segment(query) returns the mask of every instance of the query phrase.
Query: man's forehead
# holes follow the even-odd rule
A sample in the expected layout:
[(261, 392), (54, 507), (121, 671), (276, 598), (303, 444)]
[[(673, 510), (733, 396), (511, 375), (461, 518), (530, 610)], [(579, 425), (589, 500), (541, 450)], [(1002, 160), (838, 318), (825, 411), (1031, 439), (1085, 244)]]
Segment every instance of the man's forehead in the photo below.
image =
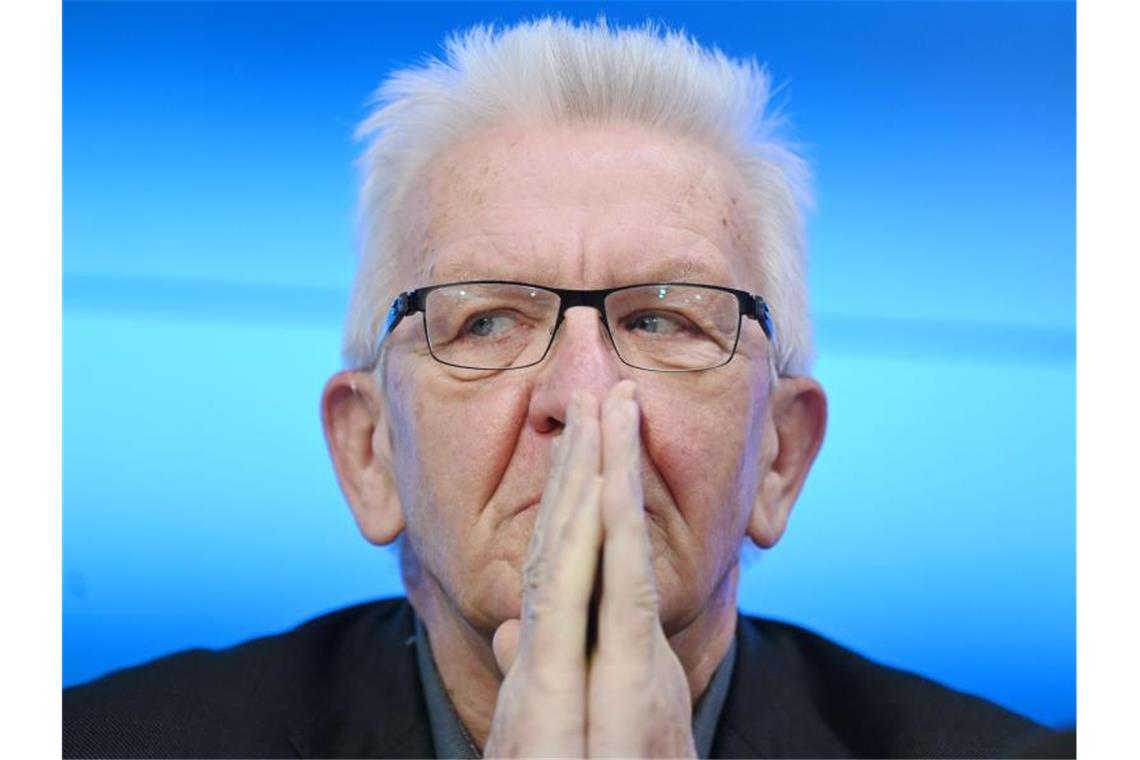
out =
[[(568, 272), (550, 271), (549, 267), (538, 267), (542, 262), (526, 257), (496, 255), (470, 256), (430, 261), (425, 272), (427, 281), (433, 284), (479, 280), (498, 280), (519, 281), (555, 287), (581, 287), (582, 283)], [(724, 284), (725, 272), (705, 259), (682, 256), (635, 257), (633, 266), (610, 271), (601, 286), (613, 286), (646, 282), (700, 282), (708, 284)]]
[(753, 258), (740, 176), (724, 155), (694, 141), (641, 128), (620, 126), (497, 131), (453, 145), (426, 167), (403, 222), (412, 233), (402, 248), (417, 285), (485, 279), (513, 280), (567, 288), (607, 287), (638, 282), (685, 281), (751, 287), (751, 265), (734, 259)]

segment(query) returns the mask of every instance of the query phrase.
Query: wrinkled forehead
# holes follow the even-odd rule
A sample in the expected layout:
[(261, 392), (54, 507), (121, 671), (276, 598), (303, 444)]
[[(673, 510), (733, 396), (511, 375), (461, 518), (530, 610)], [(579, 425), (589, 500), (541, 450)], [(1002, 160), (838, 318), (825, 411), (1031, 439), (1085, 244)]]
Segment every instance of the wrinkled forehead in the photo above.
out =
[(576, 288), (586, 286), (610, 287), (627, 284), (663, 282), (688, 282), (731, 286), (725, 280), (725, 269), (707, 256), (681, 255), (671, 256), (649, 255), (634, 257), (632, 267), (603, 269), (601, 283), (578, 282), (568, 274), (574, 268), (567, 266), (535, 266), (540, 254), (524, 251), (516, 253), (507, 247), (491, 257), (476, 257), (465, 255), (461, 247), (427, 258), (424, 265), (419, 268), (425, 281), (432, 284), (490, 279), (512, 280), (547, 286)]
[(747, 217), (744, 181), (723, 153), (694, 141), (631, 125), (497, 129), (457, 143), (438, 155), (422, 172), (403, 205), (402, 270), (411, 285), (478, 279), (518, 279), (565, 287), (603, 287), (637, 281), (696, 281), (735, 286), (754, 287), (754, 251)]

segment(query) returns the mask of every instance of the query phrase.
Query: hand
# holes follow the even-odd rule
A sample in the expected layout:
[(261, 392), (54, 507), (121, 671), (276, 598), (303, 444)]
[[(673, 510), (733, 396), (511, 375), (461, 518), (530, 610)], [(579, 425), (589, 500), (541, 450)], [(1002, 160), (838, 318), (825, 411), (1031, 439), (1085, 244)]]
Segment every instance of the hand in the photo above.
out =
[[(691, 696), (683, 669), (669, 645), (660, 624), (651, 551), (641, 492), (639, 414), (633, 382), (622, 382), (608, 392), (599, 420), (598, 402), (589, 395), (576, 396), (571, 403), (538, 514), (523, 575), (523, 619), (507, 621), (495, 632), (494, 651), (504, 677), (484, 755), (489, 756), (696, 756), (691, 730)], [(592, 652), (587, 649), (587, 630), (597, 630), (597, 641)]]
[(597, 645), (589, 668), (587, 752), (590, 757), (696, 757), (691, 723), (692, 698), (684, 669), (668, 642), (660, 621), (652, 552), (645, 515), (641, 479), (640, 415), (633, 384), (621, 383), (607, 395), (602, 413), (603, 471), (601, 506), (604, 537)]
[(504, 676), (484, 753), (484, 757), (584, 757), (586, 752), (586, 630), (601, 541), (600, 491), (600, 434), (596, 399), (574, 396), (569, 406), (565, 427), (555, 446), (553, 462), (531, 537), (527, 560), (522, 571), (522, 620), (507, 620), (496, 631), (492, 647)]

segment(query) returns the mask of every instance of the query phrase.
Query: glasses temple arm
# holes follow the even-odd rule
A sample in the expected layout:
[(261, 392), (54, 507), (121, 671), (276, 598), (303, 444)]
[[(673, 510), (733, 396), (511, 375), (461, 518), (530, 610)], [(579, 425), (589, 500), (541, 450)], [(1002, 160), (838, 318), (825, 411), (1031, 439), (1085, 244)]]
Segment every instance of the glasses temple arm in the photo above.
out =
[(399, 324), (404, 318), (418, 310), (416, 303), (417, 291), (401, 292), (394, 301), (387, 314), (384, 327), (377, 337), (374, 347), (374, 356), (379, 357), (381, 347), (385, 339)]
[(748, 299), (750, 302), (744, 311), (746, 316), (757, 320), (766, 336), (770, 342), (774, 342), (775, 338), (775, 329), (771, 317), (769, 306), (761, 296), (757, 295), (750, 295)]

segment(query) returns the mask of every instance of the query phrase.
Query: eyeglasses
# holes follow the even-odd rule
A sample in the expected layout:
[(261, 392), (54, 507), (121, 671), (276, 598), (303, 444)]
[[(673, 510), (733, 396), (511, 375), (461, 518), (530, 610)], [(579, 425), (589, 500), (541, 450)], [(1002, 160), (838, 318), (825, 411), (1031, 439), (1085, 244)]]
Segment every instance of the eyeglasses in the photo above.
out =
[(546, 357), (567, 309), (581, 305), (597, 309), (620, 361), (634, 368), (662, 372), (687, 372), (711, 369), (727, 364), (735, 354), (743, 315), (758, 321), (770, 343), (775, 337), (768, 306), (762, 297), (726, 287), (686, 283), (651, 283), (596, 290), (557, 289), (516, 282), (486, 280), (443, 284), (400, 293), (388, 313), (385, 328), (377, 340), (375, 356), (379, 356), (382, 342), (406, 316), (421, 312), (428, 349), (434, 359), (449, 366), (479, 370), (519, 369), (536, 365)]

